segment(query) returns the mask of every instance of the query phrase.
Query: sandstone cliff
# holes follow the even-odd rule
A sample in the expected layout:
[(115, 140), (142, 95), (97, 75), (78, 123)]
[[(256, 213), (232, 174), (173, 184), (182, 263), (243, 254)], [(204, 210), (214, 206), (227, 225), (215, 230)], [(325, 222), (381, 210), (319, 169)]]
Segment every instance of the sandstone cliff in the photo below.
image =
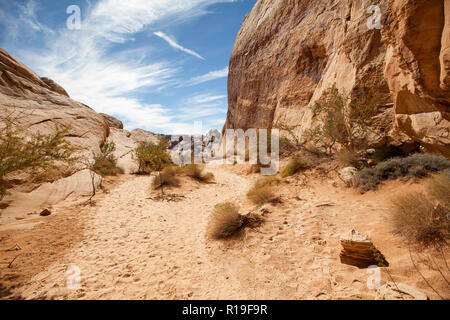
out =
[[(238, 34), (230, 61), (230, 70), (228, 86), (229, 100), (229, 109), (225, 128), (269, 128), (279, 122), (296, 128), (295, 132), (300, 135), (316, 121), (308, 108), (324, 91), (335, 83), (340, 90), (352, 93), (364, 88), (373, 88), (382, 94), (383, 101), (368, 137), (371, 145), (377, 147), (389, 143), (398, 144), (421, 144), (425, 149), (442, 153), (450, 157), (450, 100), (449, 81), (450, 75), (449, 46), (450, 0), (315, 0), (258, 0), (251, 13), (247, 15)], [(366, 12), (371, 5), (377, 5), (381, 10), (381, 29), (369, 29), (367, 22), (375, 14)]]
[[(102, 145), (107, 141), (113, 141), (116, 145), (116, 151), (115, 155), (118, 159), (118, 165), (127, 173), (133, 172), (136, 166), (131, 156), (131, 152), (137, 145), (139, 141), (146, 141), (157, 142), (161, 136), (140, 129), (129, 132), (123, 129), (122, 121), (108, 115), (98, 113), (89, 107), (70, 98), (65, 89), (49, 78), (41, 78), (27, 67), (0, 48), (0, 111), (7, 114), (12, 112), (18, 123), (25, 128), (29, 134), (36, 133), (48, 134), (53, 132), (57, 126), (69, 126), (70, 130), (66, 137), (72, 144), (82, 147), (85, 156), (92, 157), (92, 153), (99, 153)], [(17, 211), (23, 212), (37, 210), (57, 203), (65, 199), (69, 196), (76, 197), (89, 193), (92, 188), (92, 182), (89, 174), (86, 170), (75, 172), (84, 168), (82, 163), (73, 169), (75, 173), (71, 176), (40, 186), (33, 184), (28, 186), (29, 182), (26, 175), (22, 178), (14, 179), (19, 186), (12, 190), (12, 195), (4, 199), (3, 208), (10, 207), (0, 212), (0, 216)], [(98, 176), (97, 186), (101, 180)], [(0, 130), (3, 125), (0, 119)]]

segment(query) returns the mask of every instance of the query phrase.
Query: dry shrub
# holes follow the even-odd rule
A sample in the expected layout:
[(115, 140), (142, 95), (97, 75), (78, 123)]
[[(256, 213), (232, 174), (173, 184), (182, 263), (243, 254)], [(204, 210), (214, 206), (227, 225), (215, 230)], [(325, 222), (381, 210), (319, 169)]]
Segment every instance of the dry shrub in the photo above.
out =
[(431, 173), (445, 170), (450, 168), (450, 161), (443, 156), (428, 154), (415, 154), (411, 156), (403, 158), (394, 158), (378, 164), (373, 168), (366, 168), (359, 172), (355, 177), (355, 181), (354, 186), (360, 189), (361, 192), (366, 192), (370, 190), (375, 190), (380, 183), (385, 180), (403, 177), (414, 177), (419, 178), (424, 177)]
[(427, 191), (430, 196), (435, 199), (444, 207), (450, 210), (450, 170), (446, 170), (445, 172), (437, 176), (429, 181), (427, 185)]
[(302, 157), (297, 156), (297, 157), (291, 159), (283, 170), (281, 174), (282, 178), (287, 178), (285, 177), (291, 176), (297, 173), (301, 170), (305, 170), (310, 168), (311, 166), (310, 162)]
[(251, 214), (243, 216), (239, 214), (239, 206), (231, 202), (225, 202), (216, 205), (212, 214), (211, 215), (207, 231), (208, 236), (213, 239), (221, 239), (230, 238), (246, 227), (255, 228), (259, 226), (263, 223), (263, 219), (256, 215)]
[(264, 177), (257, 180), (252, 188), (247, 192), (247, 198), (255, 204), (258, 205), (263, 205), (263, 204), (276, 201), (279, 198), (275, 194), (274, 189), (274, 185), (279, 182), (279, 179), (273, 176), (268, 177)]
[(178, 177), (177, 176), (177, 168), (170, 166), (172, 167), (167, 167), (161, 172), (156, 176), (154, 178), (152, 184), (153, 189), (158, 189), (162, 188), (166, 186), (172, 187), (176, 187), (180, 186), (180, 181)]
[(210, 172), (204, 173), (204, 166), (203, 166), (196, 164), (190, 164), (188, 165), (187, 165), (182, 168), (182, 172), (188, 176), (200, 182), (207, 183), (212, 182), (214, 179), (214, 174)]
[(346, 148), (344, 148), (340, 150), (335, 154), (335, 158), (342, 163), (346, 165), (355, 166), (357, 166), (360, 160), (360, 158), (357, 152), (353, 150)]
[(239, 213), (239, 208), (236, 204), (229, 202), (225, 202), (216, 205), (210, 219), (208, 226), (208, 233), (211, 238), (217, 239), (221, 239), (230, 237), (240, 230), (242, 228), (244, 221), (243, 217)]
[(416, 192), (410, 192), (392, 199), (393, 211), (393, 217), (396, 233), (401, 235), (412, 243), (416, 243), (426, 247), (442, 245), (447, 242), (449, 235), (449, 223), (447, 217), (447, 210), (440, 205), (436, 205), (428, 198), (424, 194)]

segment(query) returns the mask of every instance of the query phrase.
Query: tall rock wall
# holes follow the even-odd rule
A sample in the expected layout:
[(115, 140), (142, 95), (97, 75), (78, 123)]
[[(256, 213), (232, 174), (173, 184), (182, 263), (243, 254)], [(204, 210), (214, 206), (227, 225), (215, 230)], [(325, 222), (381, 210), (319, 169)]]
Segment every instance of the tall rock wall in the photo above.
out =
[[(230, 61), (230, 70), (228, 86), (229, 100), (229, 109), (225, 128), (270, 128), (279, 122), (296, 128), (295, 132), (300, 136), (304, 130), (311, 128), (315, 120), (308, 107), (320, 97), (325, 90), (334, 84), (341, 90), (350, 93), (366, 88), (373, 88), (382, 94), (382, 102), (367, 139), (373, 147), (391, 143), (398, 144), (419, 143), (428, 150), (450, 155), (449, 118), (450, 101), (449, 90), (449, 28), (443, 26), (449, 23), (450, 15), (449, 10), (450, 0), (276, 0), (258, 0), (251, 13), (247, 15), (238, 34)], [(368, 13), (368, 9), (374, 4), (381, 9), (381, 29), (367, 27), (376, 12)]]

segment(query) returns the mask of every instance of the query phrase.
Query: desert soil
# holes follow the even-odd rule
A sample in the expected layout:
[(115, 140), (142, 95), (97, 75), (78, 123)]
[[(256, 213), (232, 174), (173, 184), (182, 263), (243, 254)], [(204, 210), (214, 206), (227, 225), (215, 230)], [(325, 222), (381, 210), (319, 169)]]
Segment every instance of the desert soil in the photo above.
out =
[[(366, 282), (373, 273), (340, 263), (340, 235), (352, 229), (369, 234), (374, 243), (390, 262), (389, 274), (381, 272), (382, 284), (394, 277), (395, 281), (408, 284), (426, 293), (432, 298), (436, 297), (412, 266), (403, 240), (392, 234), (387, 203), (389, 197), (405, 188), (419, 188), (422, 186), (392, 182), (379, 191), (361, 195), (326, 177), (312, 179), (300, 176), (287, 179), (280, 187), (283, 203), (266, 206), (265, 223), (260, 228), (246, 231), (235, 239), (224, 241), (213, 241), (206, 238), (205, 233), (209, 215), (216, 203), (232, 200), (240, 204), (242, 213), (258, 210), (246, 200), (245, 195), (257, 176), (249, 176), (235, 168), (210, 164), (206, 170), (214, 172), (216, 183), (204, 185), (189, 182), (172, 193), (182, 194), (186, 197), (178, 202), (156, 202), (151, 199), (149, 189), (151, 178), (143, 176), (124, 176), (109, 191), (95, 199), (96, 205), (92, 207), (57, 208), (57, 214), (50, 216), (46, 223), (32, 226), (29, 230), (0, 230), (0, 249), (7, 249), (18, 243), (22, 251), (0, 251), (0, 274), (3, 283), (0, 287), (0, 297), (34, 299), (374, 299), (375, 291), (368, 288)], [(71, 265), (80, 269), (80, 289), (67, 288), (67, 281), (74, 274), (66, 272)], [(425, 272), (433, 284), (439, 282), (438, 274)], [(7, 263), (19, 252), (24, 252), (9, 269)]]

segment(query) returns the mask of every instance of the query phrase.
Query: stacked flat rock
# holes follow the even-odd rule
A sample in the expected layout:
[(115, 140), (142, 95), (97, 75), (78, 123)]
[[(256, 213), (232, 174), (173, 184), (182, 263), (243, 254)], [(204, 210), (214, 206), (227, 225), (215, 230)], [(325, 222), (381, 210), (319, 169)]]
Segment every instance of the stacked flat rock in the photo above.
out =
[(343, 248), (341, 252), (340, 257), (341, 263), (350, 265), (355, 266), (359, 268), (367, 268), (374, 265), (381, 267), (386, 267), (390, 265), (382, 254), (373, 244), (367, 235), (362, 234), (354, 230), (353, 230), (348, 233), (342, 236), (340, 240)]

